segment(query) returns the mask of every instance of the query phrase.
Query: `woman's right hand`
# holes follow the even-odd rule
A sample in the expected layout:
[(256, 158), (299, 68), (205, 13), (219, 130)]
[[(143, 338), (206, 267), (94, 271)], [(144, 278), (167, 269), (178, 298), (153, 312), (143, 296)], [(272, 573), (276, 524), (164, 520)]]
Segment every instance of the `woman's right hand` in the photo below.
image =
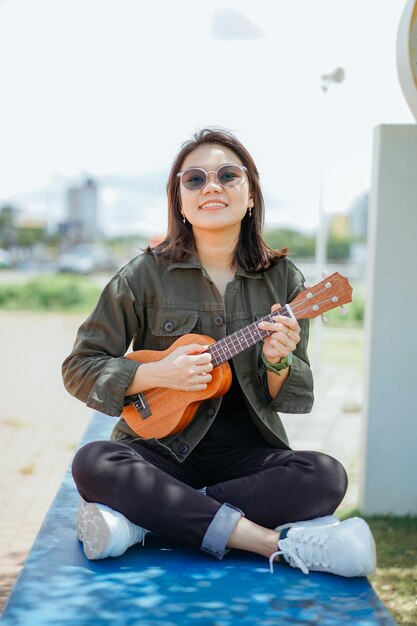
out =
[(185, 391), (194, 391), (205, 390), (212, 377), (209, 372), (214, 368), (211, 362), (211, 355), (206, 352), (208, 346), (194, 343), (184, 346), (179, 346), (161, 360), (141, 364), (138, 368), (132, 382), (126, 390), (126, 395), (132, 395), (152, 388), (161, 387)]

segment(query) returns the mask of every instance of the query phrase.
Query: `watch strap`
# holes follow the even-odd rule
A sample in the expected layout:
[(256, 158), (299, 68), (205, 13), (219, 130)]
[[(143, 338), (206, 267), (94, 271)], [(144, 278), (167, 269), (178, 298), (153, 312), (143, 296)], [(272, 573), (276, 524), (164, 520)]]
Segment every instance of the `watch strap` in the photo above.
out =
[(271, 363), (265, 356), (262, 352), (262, 359), (265, 366), (267, 370), (275, 374), (280, 375), (280, 371), (287, 369), (291, 365), (292, 361), (292, 353), (290, 353), (280, 361), (277, 363)]

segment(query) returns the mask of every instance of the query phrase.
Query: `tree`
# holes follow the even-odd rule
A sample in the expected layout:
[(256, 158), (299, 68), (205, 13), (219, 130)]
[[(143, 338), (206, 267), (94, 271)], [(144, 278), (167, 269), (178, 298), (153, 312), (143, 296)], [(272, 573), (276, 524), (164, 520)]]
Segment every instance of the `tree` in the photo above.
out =
[(315, 249), (315, 237), (311, 235), (308, 235), (294, 229), (284, 228), (276, 228), (272, 229), (268, 229), (265, 233), (265, 242), (271, 247), (275, 249), (286, 247), (288, 247), (290, 255), (299, 258), (310, 258), (314, 257)]
[(3, 205), (0, 209), (0, 247), (6, 249), (10, 249), (16, 242), (16, 232), (15, 217), (17, 212), (16, 208), (10, 205)]

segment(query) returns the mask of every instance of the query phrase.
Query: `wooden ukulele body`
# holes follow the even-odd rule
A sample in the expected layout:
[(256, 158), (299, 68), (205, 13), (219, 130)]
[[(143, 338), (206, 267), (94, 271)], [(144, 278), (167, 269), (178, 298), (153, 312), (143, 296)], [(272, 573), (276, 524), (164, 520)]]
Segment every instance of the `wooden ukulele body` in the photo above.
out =
[[(129, 426), (140, 436), (145, 439), (166, 437), (182, 431), (191, 422), (201, 403), (208, 398), (219, 397), (225, 394), (230, 387), (232, 380), (230, 365), (226, 362), (211, 370), (212, 379), (206, 390), (196, 391), (184, 391), (165, 388), (149, 389), (141, 394), (145, 397), (151, 413), (149, 417), (142, 417), (134, 405), (129, 405), (124, 408), (122, 416)], [(143, 363), (155, 362), (162, 359), (178, 347), (195, 343), (206, 345), (212, 344), (216, 341), (209, 336), (194, 334), (186, 334), (175, 341), (168, 349), (163, 351), (149, 350), (141, 350), (132, 352), (126, 355), (127, 358)]]

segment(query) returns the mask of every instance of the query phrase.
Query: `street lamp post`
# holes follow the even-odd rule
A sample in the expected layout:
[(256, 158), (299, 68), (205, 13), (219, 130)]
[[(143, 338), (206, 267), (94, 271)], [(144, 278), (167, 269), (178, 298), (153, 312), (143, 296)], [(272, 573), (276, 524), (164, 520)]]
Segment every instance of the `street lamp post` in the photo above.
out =
[[(325, 148), (326, 134), (324, 131), (325, 120), (323, 120), (322, 127), (322, 142), (323, 140), (322, 151), (319, 198), (319, 222), (316, 240), (315, 255), (315, 259), (316, 279), (318, 280), (324, 270), (327, 259), (326, 249), (327, 247), (327, 216), (324, 205), (324, 184), (325, 162)], [(321, 90), (325, 96), (328, 92), (331, 84), (339, 84), (343, 82), (345, 78), (345, 72), (343, 68), (339, 67), (332, 72), (321, 76)]]
[[(322, 126), (322, 152), (320, 178), (319, 199), (318, 207), (319, 209), (319, 220), (316, 238), (315, 253), (315, 278), (318, 283), (322, 279), (322, 273), (326, 270), (327, 254), (328, 224), (328, 216), (325, 210), (324, 188), (325, 186), (325, 169), (326, 139), (327, 135), (325, 131), (326, 117), (323, 113)], [(345, 71), (342, 67), (338, 67), (330, 73), (321, 75), (321, 89), (324, 95), (327, 95), (332, 84), (339, 84), (343, 82), (345, 78)], [(313, 354), (316, 362), (315, 369), (320, 368), (321, 360), (322, 338), (322, 326), (321, 319), (314, 320), (314, 327)]]

